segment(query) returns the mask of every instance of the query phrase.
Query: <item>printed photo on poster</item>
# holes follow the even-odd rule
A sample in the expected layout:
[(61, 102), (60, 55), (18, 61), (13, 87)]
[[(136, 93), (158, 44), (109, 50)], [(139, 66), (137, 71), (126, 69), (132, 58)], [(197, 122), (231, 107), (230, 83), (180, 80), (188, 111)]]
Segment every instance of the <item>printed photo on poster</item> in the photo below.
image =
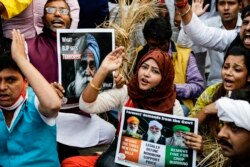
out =
[(118, 139), (118, 143), (116, 153), (115, 162), (124, 165), (134, 167), (195, 167), (196, 157), (196, 151), (187, 147), (183, 141), (186, 140), (182, 137), (185, 132), (192, 132), (197, 134), (198, 130), (198, 120), (195, 118), (191, 118), (183, 117), (160, 113), (139, 109), (127, 107), (123, 107), (121, 121), (120, 132)]
[[(67, 107), (78, 106), (79, 98), (84, 88), (85, 88), (96, 72), (105, 56), (115, 48), (114, 33), (114, 29), (61, 29), (57, 31), (57, 47), (58, 49), (59, 81), (65, 89), (65, 97), (63, 101), (63, 108)], [(113, 87), (113, 79), (112, 74), (107, 77), (102, 87), (102, 90), (108, 89)]]

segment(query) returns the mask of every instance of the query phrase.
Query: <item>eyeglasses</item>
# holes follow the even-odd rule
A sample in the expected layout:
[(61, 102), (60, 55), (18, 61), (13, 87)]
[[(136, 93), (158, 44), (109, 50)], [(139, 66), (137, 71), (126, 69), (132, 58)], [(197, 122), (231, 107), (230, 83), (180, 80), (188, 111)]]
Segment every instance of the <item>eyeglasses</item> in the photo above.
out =
[(50, 7), (46, 7), (45, 9), (47, 13), (51, 14), (55, 14), (57, 10), (58, 11), (59, 11), (60, 14), (64, 15), (68, 15), (69, 13), (69, 9), (63, 8)]

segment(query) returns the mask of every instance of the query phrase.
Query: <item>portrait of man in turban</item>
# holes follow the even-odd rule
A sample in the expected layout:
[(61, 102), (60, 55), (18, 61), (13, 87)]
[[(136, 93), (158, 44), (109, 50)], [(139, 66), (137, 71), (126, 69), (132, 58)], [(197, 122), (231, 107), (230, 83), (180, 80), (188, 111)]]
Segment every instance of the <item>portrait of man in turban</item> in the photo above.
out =
[(140, 122), (138, 118), (134, 116), (130, 116), (127, 120), (127, 126), (126, 130), (123, 131), (123, 135), (128, 136), (139, 139), (143, 138), (142, 137), (142, 135), (138, 133), (139, 124)]
[(185, 132), (190, 132), (190, 128), (186, 126), (182, 125), (176, 125), (172, 127), (173, 135), (172, 137), (166, 138), (166, 145), (176, 146), (181, 147), (187, 147), (185, 143), (184, 144), (185, 138), (184, 140), (183, 136)]
[(67, 90), (67, 94), (69, 97), (72, 96), (80, 97), (82, 90), (86, 87), (88, 83), (93, 77), (99, 67), (100, 59), (100, 52), (98, 44), (94, 36), (90, 34), (87, 33), (76, 40), (75, 45), (76, 51), (75, 49), (76, 54), (81, 54), (81, 59), (79, 60), (74, 60), (75, 72), (76, 73), (74, 81), (73, 81), (68, 85)]
[(142, 140), (143, 140), (159, 144), (164, 144), (165, 146), (165, 138), (162, 134), (161, 131), (163, 127), (161, 123), (155, 120), (151, 120), (153, 121), (150, 121), (148, 125), (148, 129), (147, 133), (143, 134)]

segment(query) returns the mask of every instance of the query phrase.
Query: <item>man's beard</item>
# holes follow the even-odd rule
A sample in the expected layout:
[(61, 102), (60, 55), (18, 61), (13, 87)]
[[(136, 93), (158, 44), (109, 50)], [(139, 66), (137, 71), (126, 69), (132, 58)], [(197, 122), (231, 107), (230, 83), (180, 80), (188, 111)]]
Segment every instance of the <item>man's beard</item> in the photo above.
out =
[(80, 97), (81, 94), (83, 90), (87, 85), (87, 83), (93, 78), (90, 76), (83, 76), (77, 71), (75, 79), (75, 91), (76, 97)]
[(128, 124), (127, 127), (126, 133), (129, 135), (136, 135), (137, 134), (138, 126), (133, 129), (132, 130)]
[(148, 141), (152, 142), (157, 143), (158, 139), (159, 140), (161, 136), (161, 131), (157, 132), (154, 134), (149, 130), (148, 130), (147, 134), (148, 136), (147, 141)]
[(185, 147), (187, 147), (184, 142), (184, 138), (182, 136), (178, 136), (175, 134), (173, 135), (174, 141), (174, 146)]

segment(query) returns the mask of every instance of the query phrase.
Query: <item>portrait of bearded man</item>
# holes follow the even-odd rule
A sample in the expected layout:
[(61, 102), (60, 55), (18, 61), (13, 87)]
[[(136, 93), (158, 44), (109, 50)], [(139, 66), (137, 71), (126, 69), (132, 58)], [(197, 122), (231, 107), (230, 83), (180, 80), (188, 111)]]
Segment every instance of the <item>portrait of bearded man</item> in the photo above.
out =
[(149, 127), (147, 133), (143, 134), (142, 139), (143, 140), (159, 144), (161, 144), (165, 145), (165, 138), (162, 134), (161, 131), (163, 127), (162, 124), (155, 120), (153, 120), (149, 122)]
[(130, 116), (127, 120), (127, 129), (125, 130), (123, 130), (123, 135), (139, 139), (143, 138), (142, 137), (142, 135), (137, 132), (139, 127), (139, 124), (140, 122), (138, 118), (134, 116)]
[(172, 137), (166, 138), (166, 145), (176, 146), (181, 147), (187, 147), (185, 143), (184, 144), (185, 138), (184, 140), (183, 136), (185, 133), (186, 132), (190, 132), (190, 128), (186, 126), (180, 125), (174, 125), (172, 129), (174, 134), (173, 135)]

